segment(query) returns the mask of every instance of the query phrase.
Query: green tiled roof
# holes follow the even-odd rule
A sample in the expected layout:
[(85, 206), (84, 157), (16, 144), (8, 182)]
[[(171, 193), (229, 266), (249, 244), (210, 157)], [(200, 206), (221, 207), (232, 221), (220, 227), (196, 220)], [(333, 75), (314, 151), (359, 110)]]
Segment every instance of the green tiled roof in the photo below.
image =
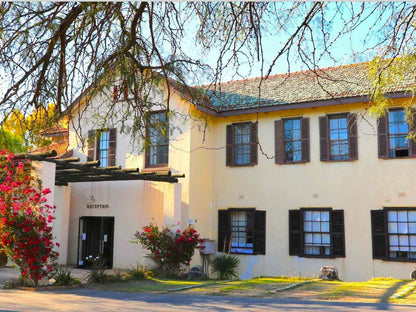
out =
[[(231, 81), (218, 84), (215, 89), (207, 90), (208, 95), (211, 108), (218, 112), (232, 110), (236, 110), (308, 102), (347, 98), (349, 97), (366, 96), (370, 94), (372, 87), (372, 82), (369, 78), (369, 62), (361, 63), (319, 69), (315, 71), (304, 71), (274, 75), (263, 81), (259, 78)], [(384, 92), (393, 92), (404, 91), (415, 84), (413, 72), (409, 70), (409, 73), (405, 80), (399, 84), (386, 88)]]

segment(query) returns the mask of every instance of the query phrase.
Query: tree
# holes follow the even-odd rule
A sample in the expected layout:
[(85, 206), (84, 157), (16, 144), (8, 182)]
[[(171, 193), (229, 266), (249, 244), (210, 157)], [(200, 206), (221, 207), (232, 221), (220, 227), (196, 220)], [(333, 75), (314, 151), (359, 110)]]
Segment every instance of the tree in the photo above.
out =
[(45, 277), (51, 276), (57, 264), (55, 261), (59, 255), (54, 249), (52, 230), (53, 212), (53, 207), (49, 206), (45, 197), (51, 191), (48, 189), (41, 189), (40, 181), (33, 175), (33, 168), (29, 162), (19, 162), (14, 159), (14, 154), (0, 151), (0, 188), (0, 244), (10, 259), (20, 268), (21, 278), (32, 281), (33, 285), (38, 286), (38, 281)]
[[(174, 85), (169, 79), (176, 80), (189, 96), (200, 97), (190, 86), (203, 82), (215, 87), (226, 73), (233, 72), (235, 78), (244, 78), (249, 75), (261, 76), (265, 79), (280, 66), (286, 66), (288, 73), (297, 62), (319, 75), (318, 66), (325, 60), (337, 65), (340, 61), (336, 51), (347, 50), (353, 61), (367, 60), (376, 56), (393, 59), (401, 55), (414, 54), (416, 4), (406, 2), (373, 2), (369, 3), (327, 2), (197, 2), (189, 3), (153, 2), (108, 2), (104, 3), (50, 2), (2, 2), (0, 6), (0, 37), (1, 41), (0, 72), (7, 85), (0, 99), (0, 114), (5, 120), (16, 107), (22, 111), (30, 111), (28, 107), (39, 108), (43, 103), (56, 102), (57, 118), (80, 93), (87, 96), (115, 84), (121, 86), (119, 90), (129, 89), (135, 98), (126, 102), (122, 121), (128, 118), (133, 119), (132, 131), (143, 128), (146, 112), (151, 107), (168, 103)], [(153, 103), (148, 96), (149, 85), (162, 84), (166, 87), (167, 95), (163, 103)], [(258, 72), (244, 71), (244, 68), (258, 68)], [(272, 46), (265, 47), (265, 42), (273, 42)], [(200, 55), (205, 55), (210, 61), (202, 59)], [(259, 79), (259, 93), (263, 79)], [(113, 77), (119, 77), (119, 81), (114, 81)]]

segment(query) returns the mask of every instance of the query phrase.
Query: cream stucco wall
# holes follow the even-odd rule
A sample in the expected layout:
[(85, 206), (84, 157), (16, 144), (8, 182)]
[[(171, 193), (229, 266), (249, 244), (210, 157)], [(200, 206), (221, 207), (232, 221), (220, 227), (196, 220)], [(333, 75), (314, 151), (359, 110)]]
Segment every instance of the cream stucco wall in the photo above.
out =
[[(68, 263), (76, 264), (77, 258), (79, 227), (79, 218), (89, 216), (103, 217), (107, 216), (114, 217), (114, 239), (113, 268), (128, 268), (142, 261), (142, 255), (147, 252), (140, 247), (129, 242), (133, 237), (135, 232), (152, 221), (160, 226), (180, 223), (180, 227), (184, 228), (188, 225), (189, 213), (189, 202), (190, 116), (188, 112), (189, 106), (176, 95), (172, 94), (170, 101), (170, 108), (178, 114), (169, 120), (170, 128), (169, 165), (162, 170), (169, 170), (174, 174), (185, 174), (185, 178), (179, 179), (179, 183), (172, 184), (163, 182), (131, 181), (69, 183), (71, 189), (68, 248)], [(97, 94), (89, 103), (88, 107), (81, 105), (75, 108), (73, 112), (73, 119), (69, 132), (69, 149), (74, 148), (74, 156), (80, 157), (81, 161), (86, 161), (87, 149), (80, 138), (87, 138), (88, 129), (100, 129), (98, 116), (105, 112), (108, 99), (103, 95)], [(120, 128), (110, 119), (108, 123), (108, 128), (117, 127), (116, 164), (126, 168), (138, 168), (145, 171), (144, 154), (141, 150), (140, 142), (133, 142), (130, 136), (120, 133)], [(87, 203), (94, 197), (94, 204), (107, 204), (109, 208), (87, 208)], [(120, 101), (116, 110), (122, 111), (124, 102)]]
[[(281, 118), (302, 116), (310, 118), (310, 163), (279, 165), (259, 152), (258, 165), (251, 167), (225, 167), (225, 148), (215, 151), (214, 164), (212, 206), (210, 218), (213, 222), (211, 228), (216, 237), (218, 209), (251, 207), (266, 211), (266, 255), (251, 256), (245, 255), (240, 256), (242, 263), (241, 276), (274, 275), (317, 276), (322, 265), (335, 265), (338, 269), (342, 280), (363, 280), (376, 276), (392, 276), (407, 279), (414, 264), (410, 262), (400, 262), (372, 260), (371, 228), (370, 211), (387, 207), (416, 207), (416, 195), (412, 181), (416, 166), (416, 159), (396, 159), (380, 160), (377, 154), (376, 118), (368, 115), (358, 121), (358, 149), (359, 157), (358, 161), (334, 162), (321, 162), (319, 144), (319, 116), (341, 112), (351, 112), (362, 113), (367, 103), (344, 106), (337, 106), (280, 112), (267, 113), (259, 115), (258, 134), (261, 146), (267, 156), (274, 156), (274, 121)], [(308, 207), (327, 207), (344, 210), (345, 226), (346, 257), (334, 259), (318, 259), (289, 256), (288, 241), (288, 210)], [(226, 125), (235, 122), (256, 120), (256, 115), (244, 115), (237, 117), (221, 118), (213, 129), (216, 144), (225, 147)]]
[[(321, 162), (319, 152), (319, 117), (327, 114), (345, 112), (363, 113), (369, 103), (360, 103), (228, 117), (209, 117), (197, 111), (175, 93), (171, 96), (170, 109), (181, 113), (170, 118), (169, 168), (173, 174), (184, 173), (186, 177), (176, 184), (136, 181), (80, 183), (70, 184), (70, 209), (68, 237), (68, 263), (76, 264), (79, 218), (83, 216), (113, 216), (115, 220), (114, 268), (126, 268), (140, 261), (144, 250), (128, 242), (136, 230), (152, 221), (160, 225), (175, 224), (179, 222), (183, 229), (191, 218), (202, 237), (217, 240), (218, 209), (235, 208), (253, 208), (266, 211), (266, 255), (240, 255), (241, 263), (240, 277), (245, 278), (260, 275), (286, 275), (317, 276), (322, 265), (336, 265), (343, 280), (365, 280), (374, 276), (392, 276), (405, 279), (414, 266), (413, 262), (401, 262), (372, 260), (372, 251), (370, 211), (387, 207), (416, 207), (416, 196), (412, 182), (416, 164), (416, 159), (379, 159), (377, 155), (377, 129), (375, 117), (366, 115), (358, 120), (358, 160), (342, 162)], [(304, 258), (289, 255), (288, 244), (288, 210), (308, 207), (313, 208), (327, 207), (344, 210), (346, 257), (333, 259)], [(278, 165), (274, 163), (274, 123), (277, 119), (301, 116), (310, 117), (310, 163)], [(226, 167), (225, 162), (226, 125), (234, 122), (258, 120), (258, 137), (265, 156), (259, 150), (258, 165), (251, 167)], [(93, 124), (101, 110), (105, 110), (105, 98), (98, 96), (91, 101), (91, 107), (97, 106), (98, 110), (83, 114), (81, 119), (75, 118), (70, 134), (70, 148), (75, 148), (75, 155), (86, 161), (86, 152), (73, 128), (81, 129), (85, 137), (88, 130), (98, 128)], [(144, 154), (132, 146), (131, 138), (117, 132), (116, 164), (126, 168), (144, 168)], [(109, 204), (108, 209), (87, 209), (86, 205), (92, 195), (96, 203)], [(199, 255), (195, 255), (192, 264), (200, 263)]]

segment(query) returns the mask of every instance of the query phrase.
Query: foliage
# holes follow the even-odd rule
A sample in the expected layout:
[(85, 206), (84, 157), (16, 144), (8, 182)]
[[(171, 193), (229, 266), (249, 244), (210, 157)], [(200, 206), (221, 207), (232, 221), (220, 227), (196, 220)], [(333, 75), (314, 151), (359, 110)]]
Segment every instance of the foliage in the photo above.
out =
[(193, 227), (189, 226), (182, 231), (179, 230), (173, 231), (171, 226), (164, 227), (160, 230), (158, 226), (152, 223), (149, 225), (143, 227), (143, 232), (138, 231), (135, 235), (135, 239), (134, 243), (139, 243), (146, 249), (150, 251), (152, 255), (156, 258), (159, 264), (159, 270), (163, 271), (163, 272), (177, 275), (183, 273), (184, 267), (188, 267), (195, 250), (204, 248), (199, 244), (203, 243), (203, 239), (199, 239), (199, 234)]
[(211, 265), (212, 269), (212, 273), (217, 273), (220, 279), (231, 279), (238, 278), (238, 273), (240, 262), (239, 258), (237, 256), (229, 254), (224, 254), (219, 256), (218, 256), (212, 261)]
[[(19, 267), (22, 278), (30, 279), (36, 287), (39, 280), (45, 277), (50, 277), (53, 273), (56, 266), (56, 260), (60, 253), (53, 251), (54, 245), (51, 224), (53, 220), (53, 215), (54, 207), (48, 205), (45, 196), (50, 193), (49, 189), (41, 189), (40, 181), (33, 175), (30, 162), (14, 161), (14, 154), (3, 151), (0, 154), (0, 188), (0, 236), (3, 249), (11, 260)], [(58, 247), (60, 243), (55, 243)]]
[(131, 266), (131, 269), (129, 270), (128, 277), (130, 279), (143, 279), (147, 278), (148, 274), (149, 271), (144, 266), (137, 264), (135, 265), (137, 266)]
[[(140, 134), (145, 121), (145, 113), (156, 105), (162, 105), (149, 99), (149, 83), (167, 87), (167, 96), (162, 102), (169, 109), (169, 97), (178, 86), (172, 80), (179, 81), (182, 91), (189, 91), (191, 86), (205, 84), (216, 86), (227, 73), (235, 73), (227, 79), (238, 79), (271, 74), (277, 69), (290, 71), (296, 65), (301, 64), (322, 79), (333, 79), (320, 74), (317, 67), (342, 63), (346, 57), (355, 62), (370, 59), (381, 50), (381, 58), (392, 58), (398, 55), (411, 54), (415, 39), (415, 4), (410, 2), (273, 2), (269, 1), (247, 2), (141, 2), (1, 2), (0, 7), (0, 38), (2, 45), (0, 56), (0, 79), (4, 84), (4, 92), (0, 92), (0, 117), (7, 118), (16, 107), (25, 113), (51, 102), (56, 103), (56, 118), (62, 117), (62, 113), (81, 94), (86, 95), (86, 106), (93, 90), (119, 86), (114, 98), (123, 97), (127, 90), (131, 96), (124, 99), (121, 112), (112, 106), (105, 108), (104, 117), (117, 116), (123, 131), (127, 129), (126, 119), (133, 119), (129, 131)], [(345, 51), (345, 55), (337, 56), (340, 50)], [(259, 78), (259, 91), (264, 81)], [(265, 45), (270, 42), (272, 49)], [(106, 128), (100, 124), (96, 128)]]
[(10, 152), (17, 153), (22, 153), (27, 151), (27, 146), (22, 138), (12, 132), (8, 131), (1, 131), (0, 129), (0, 150), (9, 150)]
[(54, 286), (55, 285), (62, 286), (69, 285), (73, 285), (78, 284), (76, 279), (72, 276), (72, 270), (62, 267), (60, 267), (55, 273), (53, 277), (55, 280)]
[(87, 281), (90, 283), (102, 283), (108, 280), (108, 274), (104, 271), (106, 270), (105, 261), (99, 257), (94, 257), (90, 256), (86, 258), (86, 260), (90, 271), (87, 275)]

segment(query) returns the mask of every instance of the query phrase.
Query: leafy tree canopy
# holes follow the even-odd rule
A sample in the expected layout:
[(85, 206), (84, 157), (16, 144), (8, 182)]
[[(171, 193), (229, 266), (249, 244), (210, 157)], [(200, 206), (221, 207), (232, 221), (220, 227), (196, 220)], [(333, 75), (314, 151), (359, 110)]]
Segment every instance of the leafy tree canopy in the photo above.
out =
[[(157, 2), (1, 2), (0, 7), (0, 81), (4, 81), (0, 95), (0, 116), (3, 122), (17, 109), (23, 112), (29, 112), (51, 102), (56, 103), (56, 118), (83, 92), (102, 89), (115, 83), (113, 77), (119, 77), (121, 86), (129, 88), (135, 96), (133, 100), (126, 101), (123, 117), (133, 119), (135, 129), (142, 128), (145, 113), (153, 104), (149, 99), (147, 85), (154, 83), (164, 83), (167, 87), (167, 104), (171, 93), (168, 78), (181, 83), (182, 87), (204, 83), (215, 85), (224, 77), (241, 78), (251, 75), (267, 77), (274, 72), (290, 71), (296, 64), (303, 64), (302, 68), (315, 70), (323, 61), (340, 64), (339, 51), (343, 50), (351, 56), (350, 61), (360, 61), (375, 58), (394, 60), (397, 56), (414, 55), (416, 4), (409, 2), (193, 2), (183, 3)], [(383, 77), (390, 65), (373, 68), (375, 80), (374, 95), (383, 90)], [(250, 68), (257, 68), (258, 72), (250, 72)]]

